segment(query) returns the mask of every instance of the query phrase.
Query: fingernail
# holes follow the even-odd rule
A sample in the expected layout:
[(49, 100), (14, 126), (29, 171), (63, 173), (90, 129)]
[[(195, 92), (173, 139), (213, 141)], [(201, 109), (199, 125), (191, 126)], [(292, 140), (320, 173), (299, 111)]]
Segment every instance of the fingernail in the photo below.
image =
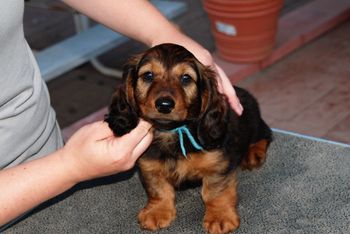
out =
[(240, 116), (243, 112), (243, 107), (240, 102), (238, 105), (238, 107), (240, 114), (239, 112)]

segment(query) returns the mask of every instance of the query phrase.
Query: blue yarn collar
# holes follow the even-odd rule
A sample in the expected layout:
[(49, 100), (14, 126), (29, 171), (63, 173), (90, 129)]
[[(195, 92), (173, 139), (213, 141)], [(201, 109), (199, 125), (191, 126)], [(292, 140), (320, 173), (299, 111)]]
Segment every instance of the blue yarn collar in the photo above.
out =
[(203, 150), (203, 147), (199, 144), (196, 141), (190, 131), (186, 125), (183, 125), (174, 129), (170, 130), (170, 132), (173, 132), (178, 134), (180, 146), (183, 155), (187, 160), (187, 154), (184, 143), (184, 139), (183, 134), (186, 134), (188, 138), (193, 146), (195, 148), (198, 150)]

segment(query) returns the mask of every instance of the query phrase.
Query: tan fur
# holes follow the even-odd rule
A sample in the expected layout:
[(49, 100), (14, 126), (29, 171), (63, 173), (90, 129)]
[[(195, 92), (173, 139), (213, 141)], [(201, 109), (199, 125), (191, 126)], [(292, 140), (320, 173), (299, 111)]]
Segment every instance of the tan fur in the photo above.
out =
[(213, 151), (211, 152), (202, 152), (190, 154), (186, 159), (182, 159), (178, 161), (177, 169), (176, 172), (179, 176), (179, 178), (196, 179), (202, 178), (210, 175), (214, 173), (218, 173), (224, 170), (228, 166), (228, 162), (222, 160), (222, 152), (218, 151)]
[[(181, 75), (188, 74), (193, 78), (194, 82), (198, 79), (195, 72), (192, 67), (185, 63), (177, 64), (168, 71), (161, 62), (154, 58), (140, 67), (138, 73), (138, 78), (135, 92), (142, 114), (150, 118), (157, 118), (160, 116), (154, 105), (156, 99), (163, 96), (169, 96), (176, 100), (176, 105), (172, 113), (166, 117), (173, 120), (184, 120), (187, 116), (187, 109), (189, 105), (197, 95), (197, 89), (195, 83), (193, 83), (185, 87), (182, 87), (181, 82)], [(147, 72), (152, 72), (154, 75), (154, 80), (151, 86), (142, 80), (141, 76)], [(132, 95), (130, 90), (128, 95)]]
[[(195, 81), (199, 80), (198, 79), (196, 73), (191, 66), (190, 66), (186, 63), (181, 63), (174, 66), (171, 71), (172, 76), (181, 78), (180, 77), (184, 74), (187, 74)], [(184, 87), (185, 93), (186, 102), (189, 103), (191, 102), (194, 97), (196, 97), (197, 93), (197, 89), (195, 83), (192, 83), (191, 85)]]
[(149, 230), (155, 230), (169, 225), (175, 218), (176, 211), (174, 203), (175, 195), (173, 188), (184, 180), (189, 180), (203, 179), (202, 197), (206, 207), (206, 214), (204, 220), (204, 228), (211, 233), (224, 233), (239, 226), (239, 217), (236, 210), (237, 199), (236, 188), (236, 174), (229, 174), (226, 178), (218, 176), (213, 176), (213, 174), (218, 174), (226, 168), (228, 162), (222, 160), (222, 154), (219, 150), (212, 152), (203, 152), (190, 154), (187, 159), (178, 160), (175, 169), (165, 161), (140, 159), (139, 163), (149, 199), (147, 206), (139, 213), (139, 221), (142, 227)]
[(237, 203), (238, 201), (236, 188), (237, 186), (236, 177), (235, 173), (230, 176), (225, 178), (204, 178), (203, 180), (202, 197), (205, 204), (206, 210), (203, 224), (205, 229), (210, 233), (216, 234), (217, 233), (227, 233), (233, 230), (238, 228), (240, 224), (240, 219), (236, 209)]
[(146, 182), (146, 189), (148, 197), (148, 201), (147, 206), (140, 211), (138, 217), (139, 222), (141, 227), (148, 230), (155, 230), (169, 226), (171, 222), (175, 219), (176, 215), (175, 202), (175, 193), (174, 188), (166, 179), (163, 175), (165, 173), (163, 165), (157, 160), (153, 161), (146, 161), (141, 162), (142, 168), (142, 173), (143, 177)]
[[(231, 113), (225, 98), (218, 90), (215, 72), (208, 67), (203, 65), (192, 55), (183, 48), (175, 45), (165, 44), (150, 50), (146, 53), (131, 59), (126, 79), (126, 94), (129, 104), (134, 108), (137, 115), (153, 124), (154, 137), (151, 146), (138, 161), (142, 180), (148, 196), (148, 204), (138, 213), (138, 220), (141, 228), (153, 231), (169, 226), (176, 217), (175, 198), (175, 188), (185, 181), (190, 180), (202, 182), (202, 198), (205, 205), (205, 213), (203, 225), (206, 231), (210, 233), (228, 233), (239, 227), (240, 221), (237, 211), (237, 184), (235, 168), (240, 161), (243, 169), (251, 169), (260, 167), (266, 158), (266, 152), (269, 142), (268, 140), (261, 140), (253, 144), (244, 143), (245, 131), (240, 135), (236, 137), (236, 120), (242, 126), (237, 116)], [(208, 151), (195, 149), (196, 147), (186, 145), (187, 155), (185, 159), (179, 146), (179, 136), (170, 130), (186, 124), (196, 139)], [(169, 111), (162, 111), (159, 102), (166, 99), (171, 101)], [(185, 83), (183, 78), (187, 74), (191, 79)], [(117, 130), (122, 127), (112, 121)], [(118, 115), (119, 111), (120, 106), (116, 106), (115, 111)], [(249, 146), (247, 157), (240, 152), (246, 152)], [(154, 76), (144, 76), (150, 71)], [(187, 145), (189, 137), (184, 136)]]
[(242, 169), (246, 169), (251, 170), (255, 168), (258, 168), (262, 166), (266, 159), (266, 154), (269, 142), (267, 140), (263, 139), (264, 140), (261, 140), (256, 143), (249, 146), (249, 150), (247, 155), (243, 160), (240, 166), (241, 166)]

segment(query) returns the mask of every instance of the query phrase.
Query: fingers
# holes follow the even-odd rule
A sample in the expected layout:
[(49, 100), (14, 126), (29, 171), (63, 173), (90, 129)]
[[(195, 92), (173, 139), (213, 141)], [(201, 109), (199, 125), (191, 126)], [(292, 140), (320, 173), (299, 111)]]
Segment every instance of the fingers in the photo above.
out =
[(228, 100), (231, 106), (235, 112), (239, 115), (241, 115), (243, 111), (243, 108), (240, 102), (232, 85), (230, 84), (231, 85), (226, 85), (223, 87), (224, 89), (223, 93), (228, 97)]
[(224, 93), (223, 80), (223, 79), (227, 78), (228, 79), (225, 73), (224, 72), (218, 65), (214, 64), (214, 67), (217, 72), (217, 77), (218, 89), (220, 93)]
[[(243, 107), (240, 102), (237, 96), (234, 94), (235, 95), (230, 95), (228, 96), (228, 100), (232, 108), (238, 115), (242, 115), (243, 111)], [(233, 88), (232, 86), (232, 90), (234, 90)], [(230, 92), (225, 92), (228, 93)]]
[(97, 140), (102, 140), (110, 137), (113, 136), (113, 132), (112, 131), (109, 127), (107, 122), (102, 121), (98, 121), (91, 124), (90, 125), (91, 131), (93, 131), (94, 136), (96, 139)]
[(127, 134), (119, 138), (121, 140), (122, 140), (126, 147), (135, 148), (143, 139), (149, 132), (151, 128), (151, 124), (141, 119), (140, 120), (140, 121), (136, 128)]
[(134, 129), (129, 133), (118, 139), (123, 141), (123, 145), (131, 149), (131, 159), (132, 161), (136, 161), (138, 157), (140, 157), (143, 152), (148, 148), (152, 141), (153, 137), (153, 136), (150, 130), (151, 128), (151, 124), (141, 119), (140, 120), (140, 121), (136, 128)]
[(240, 102), (232, 85), (225, 73), (216, 63), (215, 66), (215, 67), (218, 73), (219, 79), (220, 80), (218, 83), (219, 87), (219, 91), (226, 95), (231, 106), (235, 112), (239, 115), (241, 115), (243, 111), (243, 108)]
[(133, 160), (135, 160), (142, 155), (143, 152), (148, 148), (151, 143), (153, 139), (153, 136), (150, 130), (141, 140), (137, 145), (134, 150), (133, 149), (132, 156)]

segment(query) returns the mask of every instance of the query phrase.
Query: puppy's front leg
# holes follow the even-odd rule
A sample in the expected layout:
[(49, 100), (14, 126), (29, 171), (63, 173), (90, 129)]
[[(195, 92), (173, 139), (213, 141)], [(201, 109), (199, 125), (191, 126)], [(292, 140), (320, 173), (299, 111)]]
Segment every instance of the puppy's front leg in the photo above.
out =
[(154, 231), (158, 229), (163, 228), (169, 226), (176, 216), (175, 199), (175, 192), (174, 188), (168, 181), (165, 174), (164, 167), (163, 163), (157, 160), (144, 160), (140, 159), (139, 163), (142, 175), (143, 182), (148, 196), (148, 202), (145, 208), (140, 211), (138, 215), (138, 220), (141, 228)]
[(204, 227), (210, 234), (226, 233), (230, 232), (238, 228), (240, 224), (240, 219), (236, 209), (237, 203), (237, 193), (236, 188), (237, 184), (236, 179), (236, 174), (234, 173), (224, 177), (218, 175), (203, 177), (202, 197), (205, 204), (206, 210), (204, 220)]

